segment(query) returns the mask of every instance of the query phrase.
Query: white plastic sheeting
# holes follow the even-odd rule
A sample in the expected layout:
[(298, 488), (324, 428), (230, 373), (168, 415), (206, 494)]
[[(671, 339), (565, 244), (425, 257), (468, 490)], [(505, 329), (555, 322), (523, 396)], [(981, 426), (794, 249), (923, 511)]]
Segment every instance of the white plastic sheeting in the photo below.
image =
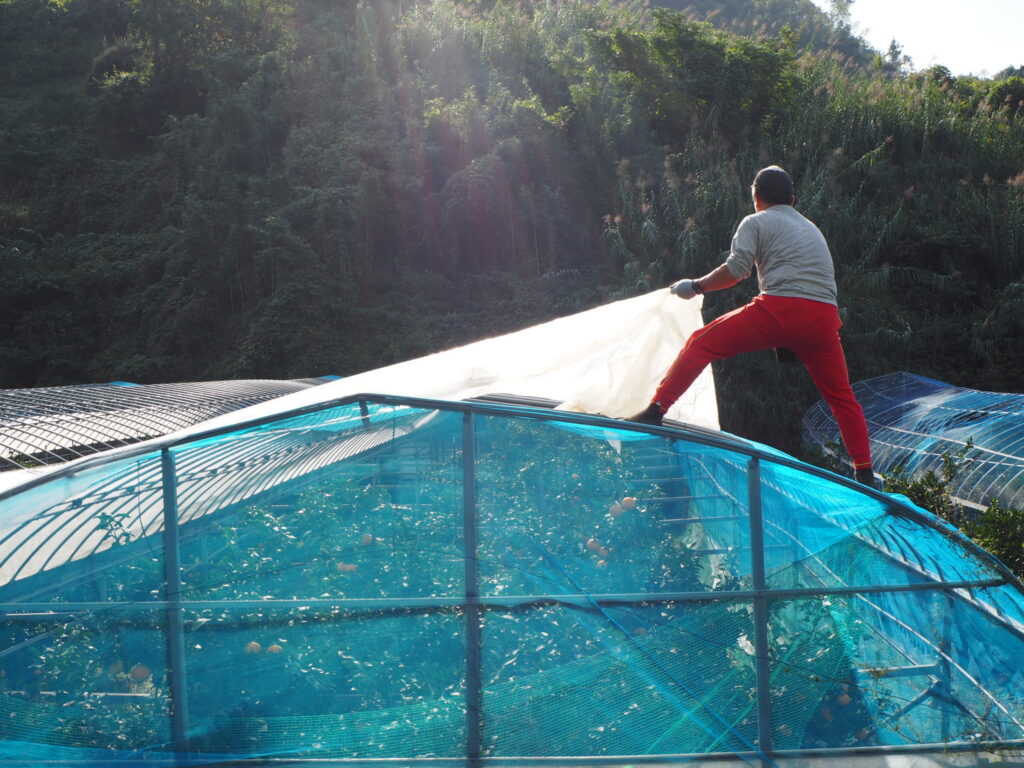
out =
[[(690, 333), (702, 326), (702, 297), (683, 301), (664, 289), (638, 297), (622, 300), (512, 333), (370, 371), (290, 394), (204, 421), (149, 442), (154, 446), (174, 441), (184, 435), (230, 426), (355, 394), (366, 393), (457, 400), (496, 393), (560, 400), (562, 409), (622, 418), (643, 409)], [(711, 371), (707, 368), (688, 391), (668, 412), (666, 417), (706, 428), (719, 429), (717, 404)], [(51, 472), (50, 467), (2, 473), (0, 493)], [(112, 457), (125, 449), (115, 449), (107, 453)]]
[[(235, 412), (191, 427), (187, 433), (241, 422), (353, 394), (369, 393), (458, 400), (494, 393), (546, 398), (563, 402), (562, 409), (621, 418), (645, 409), (656, 387), (690, 334), (702, 326), (701, 297), (682, 301), (665, 289), (630, 299), (623, 300), (515, 332), (409, 361), (362, 373)], [(710, 429), (719, 429), (717, 404), (711, 371), (707, 368), (689, 390), (668, 412), (666, 417)]]

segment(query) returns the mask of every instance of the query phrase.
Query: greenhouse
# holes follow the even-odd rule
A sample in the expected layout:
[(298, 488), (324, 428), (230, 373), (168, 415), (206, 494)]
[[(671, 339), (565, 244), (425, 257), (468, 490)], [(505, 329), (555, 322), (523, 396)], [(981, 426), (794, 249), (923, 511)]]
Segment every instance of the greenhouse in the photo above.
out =
[[(985, 508), (996, 499), (1005, 506), (1024, 507), (1024, 395), (981, 391), (959, 387), (905, 372), (899, 372), (856, 383), (854, 388), (870, 427), (872, 453), (876, 472), (889, 473), (899, 470), (914, 478), (930, 471), (942, 477), (945, 459), (961, 460), (963, 464), (951, 481), (952, 494), (962, 505)], [(835, 420), (825, 403), (821, 400), (804, 417), (804, 438), (821, 447), (838, 444), (840, 437)]]
[[(9, 765), (511, 765), (936, 766), (1018, 759), (1024, 737), (1024, 590), (1005, 567), (946, 525), (902, 498), (890, 496), (689, 419), (654, 428), (573, 410), (555, 380), (539, 368), (531, 375), (558, 396), (548, 398), (494, 369), (453, 367), (458, 354), (442, 356), (307, 389), (160, 437), (26, 473), (0, 494), (0, 760)], [(588, 316), (630, 330), (629, 315), (647, 316), (658, 299), (644, 298)], [(459, 397), (424, 396), (423, 390), (443, 387), (424, 373), (438, 362), (457, 373)], [(414, 394), (361, 390), (366, 382), (386, 380)], [(598, 370), (594, 357), (548, 369)], [(575, 322), (556, 321), (543, 331), (549, 339)], [(517, 339), (494, 340), (498, 362)]]
[(263, 380), (242, 380), (143, 385), (126, 382), (0, 391), (0, 472), (64, 462), (169, 433), (223, 414), (323, 383), (326, 379), (283, 381)]

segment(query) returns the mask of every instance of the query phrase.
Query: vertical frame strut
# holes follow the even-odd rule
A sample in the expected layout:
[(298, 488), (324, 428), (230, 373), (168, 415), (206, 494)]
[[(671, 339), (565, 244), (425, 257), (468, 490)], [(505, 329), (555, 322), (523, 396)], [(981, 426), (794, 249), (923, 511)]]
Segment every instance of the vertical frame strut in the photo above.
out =
[(462, 416), (463, 498), (463, 511), (465, 583), (466, 657), (466, 756), (470, 765), (478, 765), (481, 758), (482, 721), (482, 708), (481, 631), (482, 609), (479, 603), (479, 589), (477, 528), (476, 445), (472, 410), (467, 410)]
[(180, 560), (179, 521), (175, 458), (168, 448), (163, 448), (161, 454), (164, 530), (163, 535), (168, 655), (169, 702), (174, 749), (177, 754), (185, 755), (189, 752), (188, 735), (189, 727), (184, 644), (184, 626), (182, 616), (182, 605)]
[(763, 754), (773, 750), (771, 721), (768, 612), (766, 591), (765, 558), (761, 486), (761, 467), (758, 457), (752, 457), (748, 465), (748, 493), (751, 557), (752, 585), (754, 593), (753, 604), (757, 725), (758, 750)]

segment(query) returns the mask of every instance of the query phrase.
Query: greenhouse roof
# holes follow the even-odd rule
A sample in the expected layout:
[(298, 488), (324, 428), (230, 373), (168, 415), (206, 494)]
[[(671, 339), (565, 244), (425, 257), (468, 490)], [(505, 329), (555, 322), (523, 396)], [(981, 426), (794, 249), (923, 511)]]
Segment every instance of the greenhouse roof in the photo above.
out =
[(323, 383), (324, 379), (298, 381), (242, 380), (146, 385), (137, 385), (124, 382), (44, 388), (0, 390), (0, 472), (69, 461), (172, 432), (219, 415)]
[[(960, 502), (970, 506), (986, 507), (995, 499), (1008, 506), (1024, 508), (1024, 395), (981, 391), (964, 388), (904, 372), (898, 372), (853, 384), (869, 425), (875, 472), (888, 473), (901, 470), (913, 478), (930, 471), (942, 477), (945, 459), (963, 458), (963, 464), (951, 481), (952, 493)], [(804, 417), (804, 435), (810, 441), (822, 447), (838, 443), (840, 437), (834, 417), (823, 401), (819, 401)]]
[(0, 606), (5, 614), (0, 655), (0, 758), (69, 765), (192, 765), (251, 760), (341, 764), (673, 764), (714, 760), (723, 765), (806, 765), (841, 756), (849, 765), (937, 765), (990, 752), (1014, 755), (1024, 740), (1024, 592), (1002, 565), (925, 511), (748, 441), (675, 423), (658, 428), (545, 407), (544, 401), (499, 396), (460, 401), (358, 394), (240, 423), (190, 431), (66, 465), (22, 488), (0, 494)]

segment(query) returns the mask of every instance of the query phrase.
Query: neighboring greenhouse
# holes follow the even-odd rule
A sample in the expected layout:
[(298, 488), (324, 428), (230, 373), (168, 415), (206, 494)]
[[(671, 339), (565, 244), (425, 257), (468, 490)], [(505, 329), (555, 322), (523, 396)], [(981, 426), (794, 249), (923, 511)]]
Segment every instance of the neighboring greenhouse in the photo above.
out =
[(290, 765), (391, 762), (401, 765), (616, 765), (697, 761), (756, 766), (978, 764), (981, 752), (1015, 756), (1024, 738), (1024, 592), (1005, 568), (924, 511), (762, 447), (707, 429), (648, 427), (548, 408), (549, 403), (500, 397), (458, 401), (393, 396), (353, 395), (286, 413), (144, 443), (62, 466), (0, 496), (0, 601), (4, 616), (0, 654), (0, 757), (25, 765), (195, 765), (254, 759)]
[(225, 413), (305, 389), (329, 379), (291, 381), (241, 380), (142, 385), (125, 382), (42, 388), (0, 390), (0, 472), (65, 462), (169, 433)]
[[(986, 507), (995, 499), (1008, 506), (1024, 508), (1024, 395), (978, 391), (959, 387), (904, 372), (899, 372), (856, 383), (854, 390), (863, 408), (869, 425), (874, 466), (877, 473), (889, 473), (900, 468), (913, 477), (932, 471), (942, 477), (944, 457), (964, 456), (965, 462), (951, 484), (953, 495), (967, 505)], [(809, 442), (825, 448), (841, 440), (835, 420), (824, 401), (819, 401), (804, 417), (804, 436)]]

